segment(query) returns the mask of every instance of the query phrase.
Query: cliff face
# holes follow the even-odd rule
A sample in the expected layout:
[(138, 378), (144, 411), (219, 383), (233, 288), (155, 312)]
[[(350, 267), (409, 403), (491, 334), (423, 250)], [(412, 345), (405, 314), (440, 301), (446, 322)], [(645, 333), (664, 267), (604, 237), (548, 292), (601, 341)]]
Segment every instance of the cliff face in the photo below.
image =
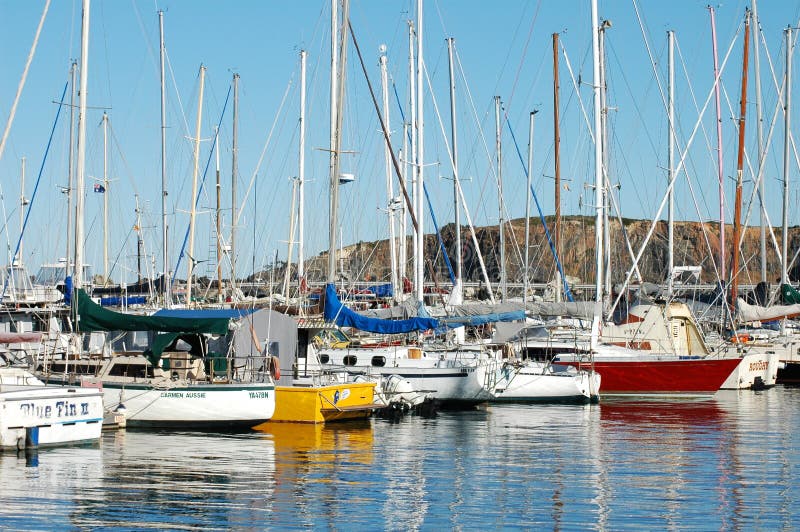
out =
[[(679, 266), (702, 266), (702, 282), (716, 283), (720, 243), (718, 224), (694, 222), (676, 222), (674, 228), (674, 265)], [(594, 278), (595, 248), (594, 219), (588, 217), (570, 216), (562, 218), (560, 256), (565, 273), (584, 282), (592, 282)], [(350, 280), (384, 282), (389, 280), (390, 253), (387, 240), (373, 242), (361, 242), (344, 248), (337, 257), (340, 268)], [(652, 223), (648, 220), (623, 220), (622, 228), (618, 220), (611, 220), (609, 232), (613, 282), (621, 282), (632, 263), (632, 255), (637, 253)], [(554, 277), (555, 263), (540, 219), (531, 218), (529, 258), (531, 283), (547, 282)], [(668, 257), (667, 222), (659, 222), (639, 263), (639, 269), (645, 281), (659, 283), (665, 280)], [(508, 282), (521, 282), (524, 259), (525, 219), (516, 219), (506, 225), (506, 269)], [(754, 284), (761, 280), (760, 265), (760, 229), (756, 227), (744, 228), (739, 283)], [(499, 230), (497, 226), (476, 228), (475, 235), (491, 282), (500, 280)], [(447, 268), (436, 235), (425, 235), (426, 277), (433, 271), (438, 282), (448, 284)], [(478, 258), (469, 229), (464, 226), (462, 233), (463, 276), (466, 282), (479, 282), (482, 277)], [(310, 281), (323, 281), (327, 262), (327, 252), (309, 261), (306, 268)], [(780, 265), (768, 234), (767, 263), (767, 278), (774, 283), (780, 276)], [(454, 224), (441, 228), (443, 243), (454, 269), (456, 256)], [(789, 255), (791, 259), (800, 244), (800, 228), (794, 227), (789, 230)], [(730, 270), (733, 227), (726, 226), (726, 271)], [(790, 278), (796, 280), (800, 275), (800, 265), (790, 269)], [(546, 220), (550, 233), (554, 233), (554, 218), (549, 216)], [(776, 242), (781, 242), (780, 228), (774, 230)], [(411, 278), (411, 258), (405, 274)], [(410, 258), (412, 241), (409, 236), (407, 242)], [(632, 250), (626, 244), (626, 234)]]

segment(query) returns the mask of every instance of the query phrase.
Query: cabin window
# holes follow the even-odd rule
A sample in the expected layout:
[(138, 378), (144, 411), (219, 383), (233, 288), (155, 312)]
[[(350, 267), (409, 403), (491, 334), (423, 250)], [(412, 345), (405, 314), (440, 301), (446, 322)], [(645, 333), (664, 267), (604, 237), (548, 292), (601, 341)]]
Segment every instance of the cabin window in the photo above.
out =
[(154, 377), (152, 366), (143, 364), (114, 364), (110, 370), (108, 375), (117, 376), (121, 376), (135, 378), (139, 378)]
[(386, 364), (386, 358), (383, 356), (373, 356), (371, 362), (372, 366), (379, 367), (384, 367)]
[(330, 358), (328, 354), (320, 354), (319, 357), (319, 362), (322, 364), (326, 364), (330, 362)]
[(357, 357), (354, 355), (347, 355), (343, 358), (343, 362), (345, 366), (355, 366), (357, 362)]

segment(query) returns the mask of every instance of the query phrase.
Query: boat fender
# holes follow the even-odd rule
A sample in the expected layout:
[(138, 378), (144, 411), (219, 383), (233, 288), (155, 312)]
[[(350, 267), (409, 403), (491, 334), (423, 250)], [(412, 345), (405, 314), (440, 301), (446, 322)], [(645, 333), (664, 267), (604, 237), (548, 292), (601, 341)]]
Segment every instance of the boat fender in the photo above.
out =
[(270, 372), (273, 378), (276, 380), (280, 379), (281, 376), (280, 371), (280, 362), (278, 357), (272, 355), (270, 365)]

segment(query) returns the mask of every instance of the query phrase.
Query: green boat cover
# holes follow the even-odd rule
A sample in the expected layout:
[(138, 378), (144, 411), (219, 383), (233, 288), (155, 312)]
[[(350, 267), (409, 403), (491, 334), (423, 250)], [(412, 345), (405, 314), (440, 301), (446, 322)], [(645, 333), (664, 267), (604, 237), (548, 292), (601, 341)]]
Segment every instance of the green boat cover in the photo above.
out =
[(800, 304), (800, 292), (799, 292), (791, 286), (787, 284), (783, 284), (781, 287), (781, 293), (783, 297), (783, 301), (787, 304)]
[(152, 331), (157, 333), (146, 355), (152, 364), (156, 365), (164, 349), (181, 334), (206, 334), (226, 335), (229, 330), (229, 318), (187, 318), (161, 317), (120, 313), (106, 309), (95, 303), (91, 299), (82, 289), (78, 289), (73, 300), (77, 304), (78, 324), (78, 330), (82, 332), (105, 331)]

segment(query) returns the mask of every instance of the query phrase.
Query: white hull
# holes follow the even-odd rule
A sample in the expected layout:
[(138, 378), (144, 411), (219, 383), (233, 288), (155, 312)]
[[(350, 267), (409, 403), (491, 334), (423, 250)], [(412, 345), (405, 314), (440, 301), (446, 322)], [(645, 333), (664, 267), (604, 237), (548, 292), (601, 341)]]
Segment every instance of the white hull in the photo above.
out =
[(492, 389), (493, 401), (548, 402), (587, 402), (597, 399), (600, 386), (600, 376), (597, 372), (581, 371), (558, 371), (554, 372), (540, 364), (530, 364), (519, 367), (505, 365), (497, 371), (497, 381)]
[(97, 390), (72, 387), (20, 386), (4, 386), (0, 394), (0, 448), (22, 448), (26, 446), (26, 438), (29, 446), (49, 446), (98, 440), (101, 434), (103, 417), (103, 403), (101, 393)]
[(251, 427), (269, 420), (273, 416), (275, 409), (275, 390), (273, 384), (217, 384), (182, 386), (163, 388), (144, 385), (133, 385), (127, 384), (123, 387), (117, 384), (103, 383), (104, 401), (107, 409), (113, 411), (123, 407), (127, 426), (198, 427)]
[(764, 353), (752, 352), (744, 355), (741, 362), (726, 380), (721, 387), (721, 389), (747, 389), (769, 387), (776, 385), (777, 373), (780, 362), (778, 353)]
[[(426, 395), (432, 399), (449, 403), (476, 404), (487, 401), (490, 397), (485, 387), (486, 371), (486, 362), (472, 356), (466, 356), (461, 359), (449, 358), (439, 352), (434, 356), (423, 351), (399, 347), (348, 349), (321, 349), (317, 356), (326, 362), (320, 364), (320, 369), (343, 369), (352, 374), (367, 374), (382, 378), (396, 375), (411, 383), (415, 391)], [(416, 351), (416, 357), (409, 355), (409, 351)], [(378, 359), (383, 365), (373, 364)]]

